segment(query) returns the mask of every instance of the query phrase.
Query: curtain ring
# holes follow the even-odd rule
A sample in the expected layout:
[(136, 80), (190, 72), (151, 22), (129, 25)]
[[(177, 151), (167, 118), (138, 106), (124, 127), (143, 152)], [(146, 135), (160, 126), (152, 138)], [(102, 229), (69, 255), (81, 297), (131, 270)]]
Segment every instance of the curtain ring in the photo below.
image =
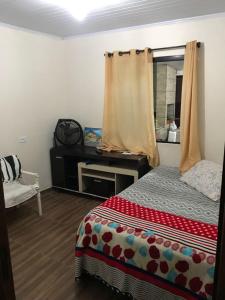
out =
[(140, 50), (137, 49), (136, 52), (137, 55), (140, 54)]
[(122, 56), (124, 54), (120, 51), (118, 52), (119, 56)]

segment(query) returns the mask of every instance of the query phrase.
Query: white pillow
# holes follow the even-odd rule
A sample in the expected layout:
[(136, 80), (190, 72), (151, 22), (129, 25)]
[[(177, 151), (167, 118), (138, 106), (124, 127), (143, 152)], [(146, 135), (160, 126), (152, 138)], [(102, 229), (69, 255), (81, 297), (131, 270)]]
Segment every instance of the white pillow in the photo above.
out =
[(203, 160), (202, 160), (196, 164), (181, 177), (180, 180), (186, 183), (190, 186), (194, 188), (206, 196), (214, 201), (218, 201), (220, 198), (221, 191), (222, 175), (222, 166), (211, 161)]

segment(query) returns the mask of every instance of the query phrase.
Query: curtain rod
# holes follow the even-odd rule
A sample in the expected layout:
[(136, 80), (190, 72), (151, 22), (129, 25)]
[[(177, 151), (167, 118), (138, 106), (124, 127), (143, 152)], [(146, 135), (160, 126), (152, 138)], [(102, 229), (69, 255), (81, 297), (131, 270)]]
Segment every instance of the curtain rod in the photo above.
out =
[[(148, 48), (149, 53), (157, 51), (168, 50), (172, 50), (177, 49), (186, 48), (186, 45), (177, 45), (179, 46), (174, 46), (158, 48), (152, 48), (154, 49)], [(124, 54), (130, 54), (130, 51), (119, 51), (118, 53), (121, 57)], [(144, 52), (144, 50), (138, 50), (137, 48), (136, 53), (137, 54)], [(200, 48), (201, 46), (201, 42), (197, 42), (197, 47)], [(107, 52), (109, 53), (107, 53), (109, 57), (113, 56), (113, 53)]]
[[(184, 48), (186, 48), (186, 45), (180, 45), (176, 46), (172, 46), (168, 47), (156, 48), (150, 50), (154, 51), (169, 50)], [(201, 44), (201, 42), (197, 42), (197, 47), (200, 48)]]

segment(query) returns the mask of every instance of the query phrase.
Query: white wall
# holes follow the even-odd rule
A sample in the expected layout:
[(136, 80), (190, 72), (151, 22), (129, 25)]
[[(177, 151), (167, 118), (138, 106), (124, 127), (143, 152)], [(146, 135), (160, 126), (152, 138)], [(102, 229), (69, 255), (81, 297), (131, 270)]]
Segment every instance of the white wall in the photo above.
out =
[[(102, 33), (69, 39), (65, 41), (66, 45), (66, 55), (69, 81), (70, 101), (70, 116), (80, 121), (83, 126), (102, 126), (103, 99), (104, 89), (104, 51), (123, 50), (134, 48), (141, 49), (145, 47), (156, 48), (184, 44), (188, 41), (195, 40), (201, 41), (204, 44), (200, 51), (200, 110), (201, 142), (204, 154), (207, 159), (213, 160), (218, 162), (222, 161), (225, 133), (225, 86), (224, 82), (225, 66), (224, 54), (225, 50), (225, 15), (217, 15), (217, 16), (188, 20), (180, 22), (154, 25), (141, 28)], [(161, 163), (175, 165), (179, 164), (179, 155), (180, 157), (179, 145), (160, 144), (159, 147), (161, 159)], [(169, 53), (157, 53), (157, 55), (164, 55)], [(176, 52), (168, 52), (173, 54)]]
[[(225, 86), (224, 82), (225, 66), (224, 54), (225, 50), (225, 16), (215, 16), (208, 18), (202, 18), (190, 21), (183, 21), (179, 23), (148, 26), (142, 28), (95, 34), (66, 40), (61, 40), (53, 37), (11, 28), (0, 26), (0, 108), (0, 155), (11, 153), (17, 153), (21, 159), (24, 169), (39, 172), (41, 176), (41, 186), (43, 190), (51, 185), (49, 150), (52, 145), (53, 132), (58, 118), (63, 117), (71, 117), (77, 120), (84, 126), (102, 127), (102, 120), (104, 85), (104, 51), (125, 50), (132, 48), (161, 47), (183, 44), (195, 39), (204, 43), (204, 47), (201, 48), (200, 73), (201, 77), (200, 108), (200, 114), (202, 142), (206, 158), (216, 161), (221, 162), (222, 158), (225, 134)], [(179, 145), (159, 144), (159, 148), (162, 164), (178, 165), (180, 153)], [(18, 137), (27, 136), (27, 143), (23, 144), (18, 143)]]
[[(0, 155), (4, 155), (10, 153), (16, 153), (20, 158), (24, 169), (41, 173), (40, 174), (42, 190), (51, 186), (49, 150), (52, 145), (52, 138), (57, 119), (66, 115), (68, 110), (65, 101), (67, 98), (66, 78), (64, 58), (64, 44), (62, 40), (52, 37), (35, 33), (31, 33), (4, 27), (0, 27), (0, 105), (1, 109), (0, 116)], [(27, 135), (27, 143), (22, 144), (18, 143), (18, 137)]]

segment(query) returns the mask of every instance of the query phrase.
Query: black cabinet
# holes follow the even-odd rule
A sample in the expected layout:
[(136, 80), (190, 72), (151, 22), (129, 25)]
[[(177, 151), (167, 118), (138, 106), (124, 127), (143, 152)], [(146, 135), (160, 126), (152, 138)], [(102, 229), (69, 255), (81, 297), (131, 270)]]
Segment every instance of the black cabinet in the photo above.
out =
[(78, 176), (77, 163), (81, 160), (77, 157), (63, 156), (51, 154), (51, 159), (52, 181), (53, 186), (56, 187), (72, 190), (77, 191), (78, 189)]
[[(89, 164), (98, 163), (103, 163), (114, 166), (124, 166), (129, 167), (138, 171), (139, 178), (151, 169), (150, 168), (146, 156), (142, 155), (125, 155), (118, 153), (114, 152), (110, 153), (104, 151), (100, 154), (96, 152), (96, 148), (87, 146), (77, 145), (78, 146), (69, 147), (61, 146), (53, 148), (50, 151), (51, 164), (52, 178), (52, 183), (53, 187), (77, 192), (79, 191), (78, 182), (78, 162), (85, 162)], [(101, 189), (104, 193), (105, 188), (110, 194), (110, 187), (106, 187), (102, 182)], [(94, 189), (101, 184), (94, 182), (88, 186), (93, 186), (93, 190)]]
[(65, 161), (63, 156), (55, 155), (51, 155), (51, 164), (52, 178), (52, 182), (53, 186), (58, 186), (64, 188), (66, 187), (65, 170)]

